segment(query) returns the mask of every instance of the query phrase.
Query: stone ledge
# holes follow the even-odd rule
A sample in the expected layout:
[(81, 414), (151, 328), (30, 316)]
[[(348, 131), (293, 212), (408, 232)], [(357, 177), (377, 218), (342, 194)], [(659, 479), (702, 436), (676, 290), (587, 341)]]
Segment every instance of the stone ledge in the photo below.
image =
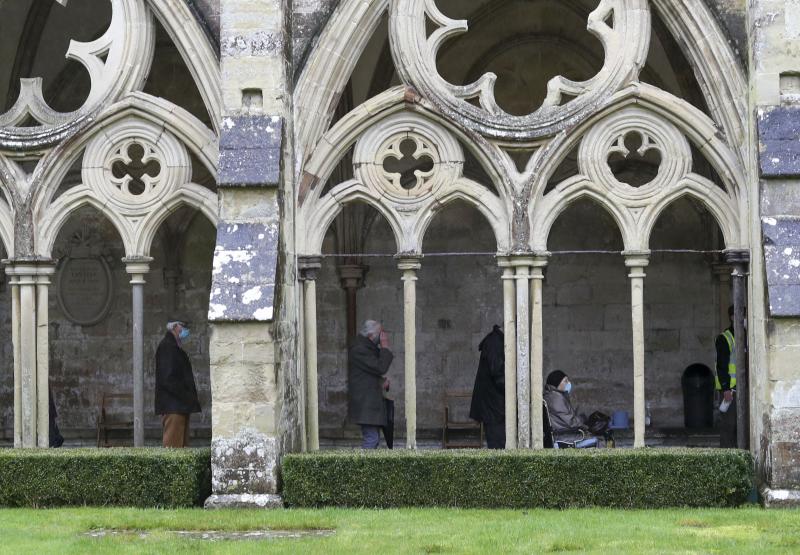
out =
[(284, 508), (282, 496), (274, 494), (213, 494), (204, 502), (204, 508), (209, 509), (251, 508), (254, 509), (280, 509)]
[(772, 489), (763, 486), (760, 491), (762, 502), (765, 508), (795, 508), (800, 507), (800, 490)]

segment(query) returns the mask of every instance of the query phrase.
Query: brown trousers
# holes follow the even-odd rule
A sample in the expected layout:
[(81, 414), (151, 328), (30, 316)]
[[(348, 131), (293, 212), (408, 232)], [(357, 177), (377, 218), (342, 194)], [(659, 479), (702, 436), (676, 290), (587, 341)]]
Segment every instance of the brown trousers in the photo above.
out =
[(190, 414), (168, 413), (161, 415), (163, 434), (163, 447), (181, 448), (189, 446), (189, 426)]

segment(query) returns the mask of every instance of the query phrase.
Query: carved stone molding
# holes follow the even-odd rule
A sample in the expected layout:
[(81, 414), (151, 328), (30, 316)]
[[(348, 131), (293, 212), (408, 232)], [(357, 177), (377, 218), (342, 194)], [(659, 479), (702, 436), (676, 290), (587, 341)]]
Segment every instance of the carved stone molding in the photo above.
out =
[[(465, 125), (489, 137), (511, 140), (527, 140), (550, 136), (596, 109), (598, 101), (636, 80), (647, 56), (650, 40), (650, 14), (647, 0), (602, 0), (588, 18), (587, 28), (603, 45), (605, 56), (603, 67), (593, 78), (582, 82), (571, 81), (562, 76), (555, 77), (548, 84), (548, 93), (543, 105), (527, 116), (516, 116), (506, 113), (497, 103), (494, 93), (496, 74), (486, 73), (473, 83), (461, 86), (447, 82), (438, 72), (436, 64), (437, 53), (445, 42), (456, 35), (468, 32), (467, 21), (447, 18), (437, 7), (435, 0), (393, 0), (390, 10), (390, 34), (392, 50), (401, 77), (444, 112)], [(428, 36), (427, 21), (438, 27)], [(478, 100), (479, 106), (471, 104), (468, 100)]]

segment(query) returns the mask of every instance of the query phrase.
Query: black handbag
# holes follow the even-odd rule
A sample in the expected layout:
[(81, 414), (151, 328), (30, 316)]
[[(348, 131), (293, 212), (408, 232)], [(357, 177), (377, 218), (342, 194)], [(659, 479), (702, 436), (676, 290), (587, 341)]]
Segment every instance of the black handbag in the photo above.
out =
[(602, 436), (608, 429), (610, 424), (611, 418), (607, 415), (599, 411), (595, 411), (587, 419), (586, 425), (590, 433), (595, 436)]

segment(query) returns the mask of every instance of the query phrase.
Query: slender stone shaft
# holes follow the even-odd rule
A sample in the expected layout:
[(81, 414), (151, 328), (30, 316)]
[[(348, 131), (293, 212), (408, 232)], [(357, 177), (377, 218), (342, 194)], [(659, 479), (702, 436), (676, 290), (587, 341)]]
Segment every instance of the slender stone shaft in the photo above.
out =
[(648, 253), (635, 253), (626, 253), (626, 264), (630, 269), (632, 329), (633, 349), (634, 405), (634, 448), (645, 447), (645, 425), (646, 411), (645, 388), (645, 355), (644, 332), (644, 289), (645, 267), (649, 264)]
[(500, 261), (503, 269), (504, 327), (505, 369), (505, 397), (506, 449), (517, 449), (517, 408), (516, 389), (517, 385), (516, 366), (516, 330), (515, 285), (514, 270), (507, 261)]
[(132, 328), (133, 380), (134, 447), (144, 447), (144, 362), (143, 358), (144, 348), (144, 294), (145, 276), (149, 271), (149, 264), (153, 259), (142, 257), (122, 259), (126, 264), (126, 270), (131, 277), (130, 282), (132, 289)]
[(405, 403), (406, 425), (406, 446), (410, 449), (416, 449), (416, 356), (416, 290), (417, 272), (421, 266), (418, 258), (405, 258), (400, 260), (398, 267), (403, 273), (402, 277), (404, 292), (404, 333), (405, 365)]
[(307, 449), (312, 451), (319, 450), (318, 389), (317, 332), (316, 279), (307, 275), (304, 282), (304, 328), (306, 359), (306, 420), (307, 436), (306, 441)]
[(529, 272), (532, 260), (526, 256), (513, 259), (512, 263), (515, 268), (516, 292), (516, 318), (516, 332), (517, 400), (518, 424), (517, 447), (525, 449), (530, 448), (531, 444), (530, 397), (530, 312), (529, 307), (530, 299)]
[(531, 388), (530, 396), (531, 408), (531, 429), (532, 433), (531, 446), (535, 449), (544, 449), (543, 419), (543, 368), (544, 364), (543, 341), (543, 304), (542, 295), (544, 276), (543, 269), (547, 262), (546, 257), (537, 257), (532, 270), (531, 303)]

